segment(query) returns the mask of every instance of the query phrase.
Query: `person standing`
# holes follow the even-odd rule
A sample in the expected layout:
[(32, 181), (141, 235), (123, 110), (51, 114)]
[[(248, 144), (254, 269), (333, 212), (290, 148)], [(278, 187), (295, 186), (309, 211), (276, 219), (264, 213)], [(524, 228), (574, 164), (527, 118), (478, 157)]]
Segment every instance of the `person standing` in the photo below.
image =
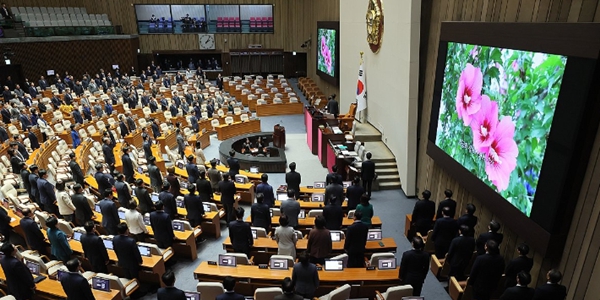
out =
[(293, 162), (289, 164), (289, 166), (290, 172), (286, 173), (286, 174), (285, 178), (288, 190), (292, 188), (295, 192), (295, 198), (299, 200), (300, 194), (301, 174), (297, 172), (296, 171), (296, 164), (297, 163)]
[(315, 264), (309, 262), (309, 254), (305, 252), (300, 255), (299, 262), (293, 266), (292, 275), (292, 282), (291, 286), (294, 287), (296, 293), (302, 298), (309, 299), (313, 299), (315, 293), (319, 286), (319, 277), (317, 269)]
[(22, 229), (26, 239), (27, 244), (29, 248), (36, 251), (42, 255), (48, 256), (47, 247), (48, 246), (45, 241), (45, 237), (39, 226), (32, 217), (32, 211), (28, 208), (24, 208), (22, 211), (23, 217), (20, 221), (21, 230)]
[(288, 255), (295, 259), (296, 257), (296, 247), (297, 237), (294, 229), (289, 225), (289, 221), (287, 215), (280, 215), (279, 222), (280, 226), (275, 229), (275, 238), (277, 242), (278, 246), (278, 255)]
[(362, 162), (361, 167), (361, 178), (363, 182), (363, 187), (368, 196), (371, 197), (372, 183), (375, 177), (375, 163), (371, 160), (372, 156), (371, 152), (367, 152), (366, 157), (367, 159)]
[(126, 146), (122, 148), (123, 153), (122, 158), (122, 167), (123, 173), (125, 176), (126, 181), (132, 183), (135, 181), (134, 176), (134, 168), (132, 160), (129, 154), (130, 148)]
[(368, 226), (361, 221), (362, 217), (362, 213), (360, 211), (356, 211), (354, 215), (354, 220), (353, 224), (348, 227), (346, 234), (346, 238), (344, 242), (344, 249), (348, 254), (348, 268), (359, 268), (364, 267), (364, 257), (366, 244), (367, 240)]
[(161, 189), (163, 184), (163, 178), (158, 166), (155, 165), (156, 159), (153, 155), (148, 160), (148, 174), (150, 178), (150, 183), (152, 188), (154, 192), (158, 193)]
[(184, 300), (188, 299), (183, 291), (179, 289), (174, 286), (176, 280), (175, 275), (172, 271), (169, 270), (162, 275), (162, 281), (165, 285), (165, 287), (159, 288), (157, 291), (157, 300)]
[(357, 206), (360, 202), (361, 197), (364, 193), (364, 189), (360, 184), (360, 182), (361, 178), (357, 176), (352, 180), (352, 185), (347, 188), (346, 191), (346, 195), (348, 199), (348, 210), (355, 210)]
[(441, 218), (443, 217), (442, 212), (443, 208), (445, 207), (449, 207), (450, 211), (449, 217), (453, 218), (455, 217), (457, 204), (455, 200), (452, 199), (453, 192), (449, 189), (444, 190), (445, 199), (439, 202), (437, 213), (436, 215), (436, 219)]
[[(170, 191), (170, 189), (171, 185), (167, 182), (166, 181), (163, 185), (162, 190), (158, 197), (160, 202), (163, 204), (164, 208), (164, 212), (166, 212), (169, 216), (171, 220), (175, 219), (177, 215), (177, 206), (176, 202), (175, 197)], [(154, 205), (158, 207), (158, 204)]]
[(337, 204), (337, 199), (334, 195), (330, 200), (328, 204), (324, 207), (322, 215), (326, 223), (325, 227), (329, 230), (341, 230), (343, 222), (344, 214), (343, 210), (341, 206)]
[(251, 223), (253, 227), (259, 227), (264, 228), (268, 233), (271, 227), (271, 223), (270, 208), (265, 204), (263, 202), (264, 197), (262, 193), (258, 193), (256, 196), (256, 203), (252, 204), (251, 209)]
[(107, 266), (109, 262), (109, 258), (107, 250), (103, 242), (102, 238), (98, 236), (95, 230), (95, 225), (93, 221), (87, 221), (84, 226), (86, 233), (82, 235), (80, 240), (84, 254), (84, 256), (90, 263), (94, 272), (99, 273), (108, 273)]
[[(468, 284), (473, 286), (473, 291), (474, 299), (481, 300), (489, 300), (492, 292), (496, 289), (498, 282), (501, 278), (505, 267), (505, 263), (503, 258), (499, 253), (498, 245), (496, 241), (492, 240), (488, 240), (484, 245), (486, 253), (478, 256), (473, 264), (470, 274)], [(552, 298), (541, 298), (547, 300)]]
[(0, 264), (4, 272), (6, 280), (6, 285), (8, 288), (8, 293), (17, 299), (20, 300), (32, 299), (35, 289), (35, 285), (32, 274), (23, 262), (17, 255), (17, 250), (10, 242), (4, 242), (0, 248), (0, 250), (4, 255), (4, 257), (0, 259)]
[(461, 281), (465, 279), (465, 271), (471, 260), (475, 247), (475, 242), (474, 238), (468, 235), (470, 230), (467, 225), (460, 225), (459, 229), (460, 235), (452, 240), (449, 250), (446, 256), (446, 260), (450, 263), (450, 271), (449, 276), (453, 276), (457, 278), (457, 280)]
[(506, 278), (505, 284), (505, 288), (509, 288), (515, 286), (517, 283), (517, 274), (522, 271), (529, 273), (533, 266), (533, 259), (527, 256), (529, 252), (529, 246), (522, 243), (517, 247), (518, 257), (511, 260), (509, 262), (504, 273)]
[(430, 254), (424, 251), (424, 242), (419, 236), (413, 237), (412, 242), (413, 249), (404, 252), (401, 259), (399, 277), (403, 284), (410, 284), (413, 288), (413, 296), (420, 296), (423, 284), (427, 275), (429, 268)]
[(73, 187), (74, 194), (71, 196), (71, 200), (75, 208), (75, 215), (76, 223), (80, 226), (93, 219), (94, 215), (90, 206), (88, 199), (83, 194), (83, 189), (81, 184), (77, 183)]
[(163, 210), (163, 204), (160, 200), (155, 204), (156, 210), (150, 213), (150, 222), (154, 233), (154, 237), (156, 240), (159, 248), (167, 248), (172, 246), (175, 237), (172, 225), (172, 220), (167, 212)]
[(435, 248), (435, 254), (438, 259), (444, 258), (449, 249), (450, 245), (452, 241), (456, 236), (458, 232), (458, 226), (457, 221), (449, 216), (450, 212), (450, 207), (445, 207), (442, 211), (444, 217), (436, 220), (431, 238), (434, 242)]
[(197, 181), (200, 176), (200, 172), (197, 166), (194, 162), (194, 156), (190, 154), (187, 158), (187, 163), (185, 167), (188, 177), (188, 182), (193, 183)]
[(332, 181), (325, 189), (325, 195), (324, 204), (327, 205), (332, 198), (333, 197), (334, 197), (338, 200), (336, 203), (341, 206), (345, 197), (344, 196), (344, 190), (342, 184), (341, 184), (336, 181)]
[(534, 298), (535, 292), (533, 288), (529, 288), (528, 285), (531, 281), (531, 277), (529, 273), (522, 271), (515, 276), (516, 285), (508, 288), (504, 291), (499, 300), (531, 300)]
[(128, 226), (130, 234), (135, 238), (137, 242), (145, 242), (147, 236), (149, 232), (144, 222), (143, 217), (141, 213), (136, 210), (137, 206), (136, 202), (132, 200), (128, 203), (127, 207), (128, 209), (125, 213), (125, 221)]
[(102, 216), (102, 227), (111, 235), (117, 235), (117, 226), (120, 222), (117, 208), (113, 200), (112, 189), (106, 189), (104, 192), (105, 198), (97, 203), (100, 207), (101, 212)]
[[(167, 168), (167, 173), (166, 180), (169, 184), (170, 185), (169, 190), (169, 192), (173, 195), (174, 199), (181, 195), (181, 188), (180, 183), (178, 178), (175, 174), (175, 167), (172, 166)], [(165, 202), (165, 206), (167, 205)]]
[(140, 266), (143, 261), (135, 240), (131, 237), (128, 236), (128, 228), (126, 223), (120, 223), (118, 226), (118, 234), (113, 239), (114, 250), (117, 256), (119, 266), (123, 269), (125, 278), (132, 279), (139, 277)]
[(56, 184), (56, 196), (58, 207), (59, 212), (63, 219), (69, 222), (74, 222), (74, 215), (76, 208), (72, 202), (70, 196), (65, 190), (65, 183), (59, 180)]
[(330, 232), (329, 230), (325, 228), (325, 218), (319, 214), (315, 219), (315, 228), (309, 231), (308, 237), (307, 248), (306, 252), (310, 255), (310, 259), (311, 263), (317, 264), (324, 265), (325, 261), (325, 258), (329, 257), (332, 250), (332, 242)]
[(77, 162), (76, 160), (76, 156), (75, 152), (73, 152), (69, 154), (70, 160), (69, 165), (71, 172), (73, 176), (73, 181), (81, 185), (83, 185), (85, 176), (84, 175), (82, 170), (80, 166)]
[(428, 232), (432, 227), (433, 220), (435, 213), (435, 202), (430, 201), (431, 193), (429, 190), (423, 190), (422, 195), (423, 199), (416, 202), (412, 214), (412, 225), (415, 231), (421, 234), (421, 236), (427, 236)]
[(234, 157), (236, 153), (233, 149), (229, 151), (229, 153), (230, 157), (227, 160), (227, 164), (229, 169), (229, 173), (232, 178), (236, 177), (234, 176), (238, 174), (239, 174), (240, 166), (238, 159)]
[(148, 191), (144, 186), (144, 183), (142, 179), (137, 179), (136, 182), (135, 194), (138, 200), (140, 212), (144, 215), (147, 213), (149, 213), (154, 210), (154, 204), (152, 201)]
[(565, 299), (567, 294), (567, 290), (565, 286), (559, 284), (562, 278), (561, 272), (555, 269), (551, 269), (547, 274), (547, 283), (537, 287), (534, 294), (533, 300), (561, 300)]
[(59, 260), (66, 262), (70, 259), (73, 252), (67, 240), (67, 236), (64, 232), (57, 228), (58, 220), (56, 217), (52, 216), (46, 220), (46, 225), (48, 229), (47, 233), (48, 239), (51, 245), (51, 254)]
[(262, 193), (264, 197), (263, 203), (264, 203), (271, 208), (274, 206), (275, 202), (275, 198), (273, 190), (273, 188), (268, 182), (268, 176), (266, 173), (261, 175), (261, 183), (256, 186), (256, 193)]
[(48, 176), (47, 171), (43, 169), (39, 171), (39, 178), (37, 181), (37, 187), (40, 193), (40, 201), (43, 205), (44, 210), (50, 213), (57, 215), (59, 214), (58, 208), (55, 203), (56, 203), (56, 196), (54, 186), (47, 180)]
[(228, 225), (235, 219), (234, 207), (235, 201), (235, 196), (236, 190), (235, 183), (229, 180), (229, 174), (225, 173), (223, 176), (223, 181), (218, 183), (218, 189), (221, 194), (221, 202), (225, 208), (225, 212)]
[(367, 196), (366, 194), (361, 197), (361, 203), (357, 206), (355, 211), (361, 211), (362, 213), (362, 217), (361, 221), (365, 224), (369, 226), (369, 229), (372, 225), (372, 219), (374, 215), (374, 212), (373, 205), (369, 203), (370, 196)]
[(294, 228), (298, 228), (298, 216), (301, 210), (300, 203), (294, 199), (296, 193), (295, 190), (288, 188), (287, 193), (288, 199), (281, 202), (280, 207), (281, 214), (287, 216), (289, 222), (289, 226)]
[[(205, 213), (203, 204), (200, 196), (196, 194), (196, 188), (193, 184), (188, 187), (188, 194), (184, 196), (184, 202), (187, 213), (186, 217), (190, 223), (191, 227), (195, 227), (201, 224)], [(207, 185), (210, 187), (210, 184)]]
[[(112, 188), (114, 183), (114, 179), (111, 175), (104, 173), (104, 166), (101, 164), (99, 164), (95, 167), (97, 171), (94, 176), (98, 185), (98, 192), (101, 193), (101, 194), (110, 189), (112, 194)], [(100, 195), (103, 196), (105, 195)]]
[(76, 258), (74, 258), (66, 262), (66, 266), (69, 272), (63, 273), (60, 279), (61, 284), (64, 291), (67, 296), (67, 300), (96, 300), (92, 292), (91, 287), (87, 279), (79, 272), (80, 264), (79, 260)]
[(199, 179), (196, 182), (196, 189), (198, 192), (201, 202), (211, 202), (213, 199), (213, 191), (211, 183), (206, 179), (206, 172), (201, 170)]
[[(115, 157), (113, 151), (114, 146), (111, 142), (111, 138), (105, 138), (103, 139), (104, 143), (102, 147), (102, 151), (104, 155), (105, 161), (105, 163), (109, 165), (110, 173), (114, 173), (115, 163), (116, 162)], [(124, 137), (127, 134), (123, 134)]]
[(117, 179), (114, 186), (116, 190), (120, 207), (127, 208), (129, 203), (132, 199), (131, 190), (129, 186), (125, 181), (125, 175), (123, 174), (117, 174)]
[(469, 203), (466, 207), (465, 214), (458, 218), (458, 224), (461, 225), (467, 225), (470, 229), (469, 236), (474, 237), (475, 230), (475, 226), (476, 226), (478, 222), (478, 218), (474, 215), (476, 208), (473, 204)]
[(29, 167), (30, 172), (29, 177), (29, 181), (31, 188), (31, 196), (33, 196), (33, 200), (40, 206), (40, 208), (44, 209), (43, 205), (40, 200), (40, 194), (37, 186), (37, 182), (39, 178), (39, 169), (37, 165), (34, 164)]
[(249, 224), (243, 221), (244, 211), (243, 207), (238, 207), (235, 212), (237, 219), (229, 223), (229, 235), (234, 252), (239, 253), (244, 253), (248, 256), (254, 241), (251, 229)]
[(502, 243), (503, 239), (503, 234), (499, 233), (498, 232), (501, 226), (500, 223), (495, 220), (491, 220), (488, 226), (489, 231), (484, 233), (480, 234), (476, 241), (476, 244), (478, 255), (482, 255), (485, 254), (485, 243), (489, 240), (493, 240), (497, 243), (498, 247)]

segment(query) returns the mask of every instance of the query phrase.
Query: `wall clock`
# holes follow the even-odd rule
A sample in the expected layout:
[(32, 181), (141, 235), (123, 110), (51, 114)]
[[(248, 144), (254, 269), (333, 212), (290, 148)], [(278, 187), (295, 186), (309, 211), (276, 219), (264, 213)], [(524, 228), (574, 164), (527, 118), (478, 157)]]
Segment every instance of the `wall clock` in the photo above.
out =
[(372, 52), (376, 53), (380, 50), (382, 42), (382, 38), (384, 27), (384, 18), (382, 5), (381, 0), (369, 0), (369, 3), (366, 16), (367, 34), (367, 41)]
[(199, 34), (199, 45), (200, 49), (205, 50), (214, 50), (215, 48), (215, 41), (214, 34)]

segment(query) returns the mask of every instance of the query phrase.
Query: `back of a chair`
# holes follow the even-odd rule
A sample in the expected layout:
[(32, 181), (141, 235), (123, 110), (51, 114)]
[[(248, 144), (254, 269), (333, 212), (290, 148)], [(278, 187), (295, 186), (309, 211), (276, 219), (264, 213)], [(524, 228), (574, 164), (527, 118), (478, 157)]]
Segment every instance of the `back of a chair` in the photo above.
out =
[(8, 197), (17, 198), (18, 194), (17, 190), (15, 188), (11, 183), (7, 182), (0, 188), (0, 190), (5, 197)]
[(457, 280), (453, 275), (450, 279), (448, 289), (449, 294), (451, 299), (454, 300), (460, 300), (464, 292), (463, 288), (460, 285)]
[(241, 121), (244, 122), (248, 121), (249, 119), (248, 115), (246, 114), (242, 114), (240, 117)]
[(261, 227), (251, 227), (251, 230), (255, 230), (256, 232), (257, 237), (267, 237), (267, 234), (266, 229), (265, 229)]
[(288, 255), (273, 255), (270, 257), (269, 264), (270, 266), (270, 261), (273, 260), (277, 259), (278, 260), (287, 260), (288, 262), (288, 266), (290, 267), (294, 265), (294, 259), (292, 256)]
[(211, 122), (211, 126), (213, 127), (217, 127), (221, 124), (220, 123), (218, 119), (213, 119)]
[(234, 121), (233, 117), (227, 116), (225, 119), (225, 123), (228, 124), (232, 124)]
[(323, 210), (321, 209), (313, 209), (308, 212), (308, 217), (316, 217), (320, 215), (322, 216), (323, 214)]
[(328, 299), (331, 300), (346, 300), (350, 298), (351, 287), (349, 284), (345, 284), (329, 293), (329, 295)]
[(199, 282), (197, 285), (197, 291), (200, 292), (201, 296), (201, 300), (211, 300), (215, 299), (218, 295), (225, 293), (225, 290), (221, 282)]
[(69, 236), (73, 236), (74, 231), (73, 228), (70, 223), (62, 219), (58, 219), (58, 221), (57, 228), (62, 231), (67, 235)]
[(271, 300), (273, 299), (277, 296), (282, 294), (283, 292), (281, 288), (279, 287), (270, 287), (266, 288), (257, 288), (255, 291), (254, 296), (254, 300)]
[(236, 259), (236, 264), (239, 265), (250, 265), (252, 264), (249, 259), (247, 255), (243, 253), (228, 253), (228, 255), (234, 256)]
[(209, 205), (211, 210), (209, 211), (218, 211), (218, 208), (215, 203), (205, 202), (202, 203), (205, 204)]
[(86, 139), (88, 136), (85, 130), (83, 129), (79, 129), (79, 131), (78, 132), (81, 138), (82, 139)]
[(392, 258), (396, 258), (395, 257), (394, 253), (388, 252), (385, 252), (381, 253), (373, 253), (371, 256), (369, 263), (372, 266), (377, 266), (380, 259)]
[(384, 295), (384, 299), (388, 300), (397, 299), (402, 299), (402, 297), (408, 297), (413, 295), (413, 290), (412, 286), (407, 284), (407, 285), (394, 286), (387, 289), (387, 291), (382, 295)]

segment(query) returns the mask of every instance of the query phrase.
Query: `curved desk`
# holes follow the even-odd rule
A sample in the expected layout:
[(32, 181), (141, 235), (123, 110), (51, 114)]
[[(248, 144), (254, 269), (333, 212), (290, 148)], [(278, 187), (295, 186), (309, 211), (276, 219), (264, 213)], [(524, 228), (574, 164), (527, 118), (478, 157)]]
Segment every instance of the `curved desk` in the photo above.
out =
[(278, 173), (285, 173), (287, 166), (287, 159), (285, 153), (285, 149), (281, 148), (269, 147), (272, 156), (269, 157), (265, 156), (255, 156), (242, 154), (237, 150), (242, 148), (241, 143), (247, 138), (251, 140), (255, 140), (259, 137), (264, 137), (271, 141), (273, 133), (269, 132), (270, 133), (259, 132), (261, 133), (254, 133), (238, 136), (223, 141), (219, 147), (219, 156), (222, 161), (226, 161), (229, 156), (229, 151), (233, 148), (236, 152), (236, 157), (240, 164), (241, 169), (249, 170), (252, 167), (258, 167), (261, 172)]
[(261, 124), (259, 119), (253, 119), (255, 120), (250, 120), (246, 122), (237, 122), (230, 125), (220, 125), (216, 128), (217, 136), (218, 140), (223, 140), (240, 135), (245, 134), (259, 132), (261, 131)]

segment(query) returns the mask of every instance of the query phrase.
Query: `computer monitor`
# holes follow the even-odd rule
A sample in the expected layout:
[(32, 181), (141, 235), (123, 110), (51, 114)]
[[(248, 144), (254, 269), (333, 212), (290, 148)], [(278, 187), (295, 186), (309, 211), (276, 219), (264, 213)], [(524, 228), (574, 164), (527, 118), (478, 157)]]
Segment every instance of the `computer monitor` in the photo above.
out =
[(118, 210), (118, 215), (120, 220), (125, 220), (125, 212), (121, 210)]
[(81, 232), (75, 231), (74, 230), (73, 238), (74, 240), (79, 241), (80, 241), (82, 234)]
[(305, 219), (306, 217), (306, 211), (304, 210), (300, 210), (300, 213), (298, 215), (298, 219)]
[(259, 173), (259, 167), (253, 166), (251, 168), (250, 166), (249, 172), (255, 174)]
[(282, 201), (287, 200), (289, 199), (287, 193), (285, 192), (277, 192), (277, 200)]
[(369, 230), (367, 236), (367, 240), (381, 240), (382, 238), (382, 231), (380, 230)]
[(172, 224), (173, 230), (180, 231), (185, 231), (184, 226), (185, 225), (181, 222), (174, 222), (176, 221), (172, 222)]
[(324, 202), (324, 199), (325, 195), (323, 194), (312, 194), (312, 201), (315, 202)]
[(396, 269), (396, 259), (394, 258), (380, 258), (378, 262), (378, 269), (383, 270)]
[(109, 279), (106, 279), (98, 277), (92, 277), (92, 288), (98, 290), (108, 292), (110, 291), (110, 283)]
[(112, 239), (103, 239), (103, 244), (105, 245), (106, 249), (108, 249), (112, 250), (113, 248), (113, 243)]
[(178, 161), (177, 163), (176, 161), (176, 166), (181, 169), (185, 168), (184, 167), (184, 163), (182, 161)]
[(186, 189), (187, 190), (189, 186), (189, 183), (184, 181), (183, 180), (180, 184), (180, 188), (182, 189)]
[(201, 295), (200, 292), (185, 292), (184, 295), (185, 293), (186, 300), (199, 300), (201, 299)]
[(151, 256), (151, 249), (147, 246), (142, 245), (138, 245), (138, 248), (141, 256)]
[(182, 199), (176, 199), (176, 203), (177, 207), (184, 208), (185, 208), (184, 200)]
[(60, 281), (63, 275), (69, 272), (65, 271), (59, 269), (57, 272), (56, 278)]
[(150, 218), (149, 216), (145, 216), (143, 217), (144, 223), (145, 225), (149, 226), (151, 225)]
[(270, 209), (270, 216), (272, 219), (273, 215), (273, 209)]
[(337, 242), (341, 241), (341, 237), (342, 233), (338, 231), (330, 231), (330, 234), (332, 242)]
[(230, 266), (235, 267), (236, 265), (236, 258), (233, 256), (229, 255), (219, 254), (219, 262), (218, 260), (219, 266)]
[(351, 187), (352, 181), (344, 181), (342, 182), (343, 188), (348, 188), (350, 185)]
[(236, 177), (235, 178), (235, 183), (243, 184), (247, 183), (245, 181), (245, 178), (243, 177), (238, 177), (240, 176)]
[(344, 265), (342, 260), (326, 260), (325, 263), (324, 267), (325, 271), (343, 271), (344, 267)]
[(138, 167), (137, 169), (138, 173), (139, 173), (143, 174), (144, 172), (143, 173), (143, 168), (142, 167)]
[(208, 212), (212, 211), (211, 210), (211, 205), (207, 203), (203, 203), (203, 206), (205, 213)]
[(32, 274), (36, 275), (40, 275), (40, 266), (38, 263), (27, 260), (25, 260), (25, 264)]
[(47, 70), (47, 76), (51, 76), (55, 75), (55, 70)]
[(113, 70), (119, 69), (119, 65), (117, 64), (113, 64), (112, 67)]
[(271, 259), (270, 262), (270, 268), (273, 269), (287, 270), (288, 268), (288, 260), (286, 259)]
[(101, 208), (99, 204), (95, 204), (95, 210), (96, 212), (101, 213)]
[(325, 188), (325, 182), (323, 181), (315, 181), (314, 184), (314, 188), (322, 189)]
[(153, 203), (157, 203), (159, 200), (159, 194), (157, 193), (152, 193), (151, 195), (151, 199)]
[(250, 230), (252, 231), (252, 233), (253, 239), (257, 239), (257, 230), (255, 229)]

